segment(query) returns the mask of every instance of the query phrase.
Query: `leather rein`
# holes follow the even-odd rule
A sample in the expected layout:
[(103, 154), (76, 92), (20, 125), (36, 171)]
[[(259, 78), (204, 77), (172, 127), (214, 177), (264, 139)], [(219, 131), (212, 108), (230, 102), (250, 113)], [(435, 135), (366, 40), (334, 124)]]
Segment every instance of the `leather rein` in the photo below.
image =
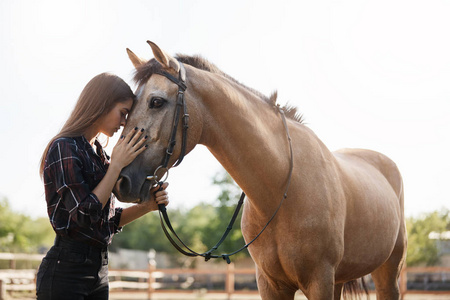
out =
[[(216, 255), (212, 253), (216, 251), (226, 238), (231, 230), (243, 204), (246, 195), (243, 191), (228, 226), (217, 244), (209, 250), (203, 253), (198, 253), (187, 246), (176, 233), (169, 219), (166, 208), (163, 204), (158, 205), (161, 224), (161, 226), (166, 236), (173, 246), (182, 254), (193, 257), (198, 256), (204, 257), (206, 262), (212, 258), (223, 258), (228, 264), (232, 263), (229, 257), (247, 248), (264, 232), (276, 215), (287, 197), (287, 193), (291, 182), (293, 167), (293, 152), (291, 140), (283, 109), (277, 104), (277, 108), (280, 113), (286, 133), (289, 145), (290, 155), (290, 164), (287, 183), (282, 199), (273, 214), (262, 229), (251, 241), (232, 253)], [(184, 98), (184, 93), (187, 88), (185, 81), (186, 79), (186, 70), (180, 61), (180, 69), (178, 78), (164, 71), (156, 73), (165, 77), (174, 83), (178, 86), (177, 102), (169, 141), (162, 164), (156, 169), (153, 176), (147, 176), (147, 180), (157, 182), (160, 187), (168, 176), (168, 164), (174, 150), (176, 143), (176, 135), (182, 111), (183, 111), (182, 138), (181, 152), (174, 166), (178, 166), (183, 159), (186, 153), (187, 130), (189, 127), (189, 116), (187, 112), (187, 107)], [(157, 174), (160, 170), (165, 171), (166, 176), (164, 180), (160, 180)]]

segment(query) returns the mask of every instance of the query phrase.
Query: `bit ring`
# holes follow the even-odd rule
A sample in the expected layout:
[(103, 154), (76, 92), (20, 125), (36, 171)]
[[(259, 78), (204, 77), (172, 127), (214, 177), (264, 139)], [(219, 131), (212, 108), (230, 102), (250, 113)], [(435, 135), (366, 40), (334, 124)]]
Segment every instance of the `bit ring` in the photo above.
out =
[[(159, 181), (164, 183), (167, 179), (169, 174), (169, 169), (166, 167), (160, 166), (155, 170), (153, 175), (150, 175), (146, 177), (146, 180), (149, 180), (153, 181), (153, 180), (157, 182)], [(162, 169), (163, 170), (165, 170), (165, 177), (163, 177), (164, 179), (159, 180), (159, 176), (157, 174), (158, 171)]]

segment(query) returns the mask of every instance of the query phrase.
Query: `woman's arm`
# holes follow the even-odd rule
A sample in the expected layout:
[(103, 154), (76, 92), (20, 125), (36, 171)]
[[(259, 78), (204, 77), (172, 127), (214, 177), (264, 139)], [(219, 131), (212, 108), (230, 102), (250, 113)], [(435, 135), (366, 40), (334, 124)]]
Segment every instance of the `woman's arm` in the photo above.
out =
[(104, 177), (94, 189), (91, 193), (95, 194), (102, 205), (102, 210), (108, 201), (114, 186), (117, 181), (118, 178), (121, 171), (121, 168), (116, 167), (116, 166), (111, 164), (108, 169)]
[(133, 161), (142, 152), (147, 148), (142, 146), (146, 140), (146, 138), (139, 139), (143, 133), (143, 129), (138, 131), (136, 126), (135, 130), (130, 131), (125, 137), (121, 137), (114, 148), (111, 157), (111, 162), (107, 171), (104, 177), (91, 193), (95, 194), (101, 203), (103, 208), (108, 201), (112, 191), (122, 169)]
[(169, 202), (168, 198), (168, 194), (166, 190), (168, 184), (167, 182), (162, 185), (162, 190), (156, 192), (154, 197), (154, 193), (158, 187), (154, 188), (150, 191), (151, 197), (149, 200), (143, 203), (137, 204), (127, 208), (123, 209), (120, 219), (119, 227), (122, 227), (127, 224), (146, 214), (151, 211), (157, 210), (159, 204), (163, 204), (167, 206)]

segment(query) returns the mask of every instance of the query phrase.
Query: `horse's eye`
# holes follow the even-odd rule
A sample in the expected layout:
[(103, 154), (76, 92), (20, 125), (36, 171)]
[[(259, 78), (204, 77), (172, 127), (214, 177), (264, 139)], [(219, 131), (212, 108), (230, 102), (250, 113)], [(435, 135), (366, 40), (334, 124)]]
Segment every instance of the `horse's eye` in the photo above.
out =
[(165, 104), (166, 100), (162, 98), (157, 97), (153, 97), (150, 101), (149, 106), (150, 109), (156, 108), (160, 108)]

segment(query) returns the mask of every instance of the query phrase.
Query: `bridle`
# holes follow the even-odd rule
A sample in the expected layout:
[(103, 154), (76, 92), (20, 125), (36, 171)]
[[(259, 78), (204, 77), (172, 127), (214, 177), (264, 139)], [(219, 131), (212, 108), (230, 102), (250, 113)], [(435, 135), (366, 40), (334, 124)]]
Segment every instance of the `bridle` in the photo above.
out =
[(157, 173), (161, 170), (165, 172), (167, 180), (168, 174), (168, 167), (169, 161), (173, 154), (176, 143), (176, 135), (179, 122), (182, 110), (183, 110), (182, 123), (182, 142), (180, 155), (174, 165), (174, 167), (178, 166), (182, 161), (185, 155), (186, 151), (187, 135), (187, 131), (189, 127), (189, 115), (187, 112), (187, 108), (186, 104), (184, 100), (184, 93), (187, 88), (185, 82), (186, 76), (186, 72), (184, 67), (182, 63), (180, 63), (179, 77), (177, 78), (169, 73), (164, 71), (154, 73), (165, 77), (174, 83), (178, 85), (178, 89), (176, 107), (173, 120), (172, 128), (169, 140), (162, 163), (154, 172), (153, 176), (147, 176), (147, 180), (153, 180), (158, 181), (158, 177)]
[[(194, 251), (185, 244), (176, 233), (172, 226), (168, 216), (166, 208), (164, 204), (158, 205), (161, 224), (163, 230), (167, 238), (178, 251), (184, 255), (193, 257), (198, 256), (204, 257), (207, 262), (212, 258), (223, 258), (228, 264), (232, 262), (229, 257), (247, 248), (262, 234), (274, 218), (279, 210), (282, 204), (287, 197), (287, 193), (291, 182), (293, 167), (293, 152), (291, 140), (283, 109), (277, 104), (277, 108), (280, 113), (286, 133), (289, 145), (290, 155), (290, 164), (287, 183), (282, 199), (273, 214), (261, 230), (251, 241), (232, 253), (216, 255), (212, 254), (223, 242), (231, 230), (243, 204), (245, 196), (243, 191), (227, 228), (221, 238), (214, 247), (203, 253), (198, 253)], [(174, 166), (178, 166), (182, 161), (186, 153), (187, 130), (189, 127), (189, 116), (187, 112), (187, 107), (184, 98), (184, 93), (187, 87), (185, 82), (186, 78), (186, 72), (183, 64), (179, 61), (180, 67), (178, 78), (164, 71), (154, 73), (164, 76), (178, 86), (177, 102), (169, 142), (161, 165), (155, 171), (153, 175), (149, 175), (146, 179), (158, 183), (160, 190), (162, 185), (168, 176), (168, 164), (170, 159), (173, 154), (176, 143), (176, 135), (180, 120), (181, 112), (183, 109), (182, 139), (181, 152)], [(160, 180), (157, 174), (160, 170), (165, 171), (166, 176), (164, 180)], [(169, 231), (170, 231), (176, 239), (176, 241), (171, 235)], [(177, 244), (177, 240), (181, 245)]]

